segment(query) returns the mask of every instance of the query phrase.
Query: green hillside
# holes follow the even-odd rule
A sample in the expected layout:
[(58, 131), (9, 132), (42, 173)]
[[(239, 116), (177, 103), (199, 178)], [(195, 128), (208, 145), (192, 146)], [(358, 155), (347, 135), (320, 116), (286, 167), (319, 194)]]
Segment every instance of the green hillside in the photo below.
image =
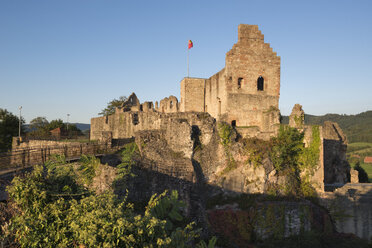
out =
[[(305, 124), (313, 125), (311, 124), (320, 125), (325, 121), (330, 121), (337, 122), (340, 126), (346, 135), (348, 139), (349, 143), (360, 142), (372, 142), (372, 111), (368, 111), (355, 115), (347, 115), (331, 114), (327, 114), (322, 116), (318, 116), (305, 114)], [(282, 123), (287, 124), (289, 119), (288, 116), (283, 116)]]

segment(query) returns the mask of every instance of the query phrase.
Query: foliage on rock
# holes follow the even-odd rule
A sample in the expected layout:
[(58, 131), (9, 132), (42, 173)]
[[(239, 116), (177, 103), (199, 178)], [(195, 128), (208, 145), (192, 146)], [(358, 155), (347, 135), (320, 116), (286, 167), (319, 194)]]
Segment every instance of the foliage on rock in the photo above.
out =
[(319, 163), (320, 147), (321, 144), (319, 126), (312, 126), (312, 135), (310, 143), (306, 148), (304, 145), (304, 133), (295, 128), (288, 126), (282, 125), (277, 136), (268, 141), (260, 140), (256, 138), (243, 139), (244, 148), (248, 158), (247, 163), (252, 165), (256, 168), (263, 165), (263, 161), (266, 157), (272, 162), (278, 176), (284, 177), (285, 181), (280, 185), (270, 184), (267, 188), (268, 193), (275, 195), (280, 192), (286, 195), (302, 196), (307, 197), (312, 197), (316, 195), (315, 190), (311, 184), (310, 179)]
[(231, 148), (233, 132), (233, 127), (228, 124), (223, 122), (219, 122), (218, 125), (217, 130), (218, 128), (218, 134), (220, 138), (220, 142), (224, 148), (225, 154), (228, 161), (228, 166), (224, 169), (223, 173), (226, 173), (236, 168), (236, 162), (231, 152)]
[(248, 138), (243, 140), (244, 148), (245, 151), (248, 158), (246, 162), (253, 165), (256, 168), (261, 165), (262, 165), (264, 159), (268, 157), (269, 157), (270, 151), (271, 151), (272, 143), (271, 141), (266, 141), (256, 138)]

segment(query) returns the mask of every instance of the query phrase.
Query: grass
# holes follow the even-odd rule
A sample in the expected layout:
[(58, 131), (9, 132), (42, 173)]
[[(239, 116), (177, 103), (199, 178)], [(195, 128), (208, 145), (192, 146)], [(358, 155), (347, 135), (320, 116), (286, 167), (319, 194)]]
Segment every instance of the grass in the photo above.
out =
[[(368, 175), (369, 181), (370, 182), (372, 182), (372, 164), (367, 164), (363, 162), (365, 156), (372, 156), (372, 143), (362, 142), (355, 142), (357, 143), (352, 143), (348, 144), (347, 153), (347, 157), (350, 159), (348, 159), (351, 166), (354, 167), (357, 162), (359, 162), (361, 167), (365, 170)], [(356, 158), (351, 156), (356, 155), (360, 156), (360, 158)]]
[(372, 156), (372, 143), (360, 142), (356, 142), (358, 143), (352, 143), (348, 144), (347, 153), (350, 154), (362, 154), (366, 153)]

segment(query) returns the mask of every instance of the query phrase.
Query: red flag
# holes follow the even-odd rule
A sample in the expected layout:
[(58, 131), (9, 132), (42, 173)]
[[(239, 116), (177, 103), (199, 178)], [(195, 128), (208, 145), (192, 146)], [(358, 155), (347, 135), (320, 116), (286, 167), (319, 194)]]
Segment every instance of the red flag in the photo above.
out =
[(193, 46), (193, 42), (190, 40), (189, 39), (188, 45), (188, 49), (191, 49)]

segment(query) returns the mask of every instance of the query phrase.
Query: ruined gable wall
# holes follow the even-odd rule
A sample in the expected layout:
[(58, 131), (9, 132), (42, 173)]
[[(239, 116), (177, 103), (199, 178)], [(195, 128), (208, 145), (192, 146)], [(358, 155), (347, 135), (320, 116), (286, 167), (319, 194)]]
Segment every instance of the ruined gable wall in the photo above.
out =
[[(258, 30), (258, 26), (254, 25), (239, 25), (238, 32), (238, 41), (226, 55), (226, 74), (228, 79), (230, 79), (227, 90), (230, 93), (239, 93), (261, 95), (279, 96), (280, 92), (280, 58), (272, 49), (269, 43), (265, 43), (263, 34)], [(260, 75), (264, 78), (264, 91), (260, 92), (257, 91), (257, 80)], [(238, 79), (242, 77), (241, 88), (238, 87)]]
[[(226, 81), (227, 105), (225, 111), (229, 114), (228, 121), (236, 120), (237, 126), (258, 126), (262, 128), (264, 126), (263, 117), (260, 117), (264, 111), (266, 111), (271, 107), (278, 108), (280, 89), (280, 58), (272, 49), (268, 43), (264, 43), (263, 36), (256, 25), (239, 25), (239, 32), (238, 41), (226, 55), (226, 68), (225, 66)], [(257, 91), (257, 80), (261, 75), (264, 80), (264, 87), (263, 91)], [(270, 125), (279, 123), (279, 120), (272, 124)]]

